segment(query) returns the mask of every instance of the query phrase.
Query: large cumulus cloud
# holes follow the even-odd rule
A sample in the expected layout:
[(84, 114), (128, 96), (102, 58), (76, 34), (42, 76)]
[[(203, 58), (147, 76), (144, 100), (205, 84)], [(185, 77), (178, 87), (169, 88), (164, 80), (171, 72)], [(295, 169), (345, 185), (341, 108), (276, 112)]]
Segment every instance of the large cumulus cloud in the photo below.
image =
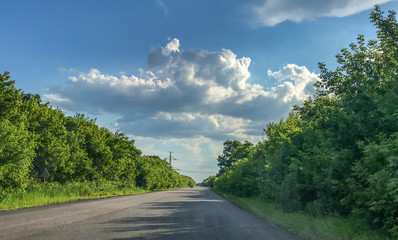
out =
[(148, 66), (146, 70), (142, 70), (139, 76), (128, 76), (124, 75), (114, 76), (102, 73), (96, 68), (69, 78), (69, 82), (65, 85), (52, 88), (49, 94), (45, 95), (51, 102), (71, 111), (96, 111), (114, 114), (119, 117), (116, 123), (117, 127), (136, 136), (149, 137), (159, 137), (190, 138), (204, 137), (216, 140), (222, 140), (235, 138), (248, 139), (252, 137), (261, 136), (261, 130), (266, 122), (277, 120), (287, 115), (293, 104), (299, 104), (314, 92), (313, 84), (317, 79), (317, 75), (308, 71), (305, 67), (289, 64), (277, 71), (268, 70), (268, 77), (277, 79), (279, 84), (266, 91), (262, 85), (250, 83), (249, 67), (252, 59), (246, 57), (238, 58), (231, 50), (223, 49), (218, 52), (213, 52), (197, 49), (180, 50), (180, 43), (178, 39), (173, 39), (166, 46), (152, 49), (148, 55)]
[(253, 7), (253, 10), (257, 18), (257, 23), (266, 26), (273, 26), (285, 21), (288, 20), (296, 22), (300, 22), (304, 20), (312, 20), (319, 17), (345, 17), (371, 8), (376, 4), (380, 4), (392, 1), (393, 0), (326, 0), (328, 1), (320, 0), (266, 0), (262, 5)]

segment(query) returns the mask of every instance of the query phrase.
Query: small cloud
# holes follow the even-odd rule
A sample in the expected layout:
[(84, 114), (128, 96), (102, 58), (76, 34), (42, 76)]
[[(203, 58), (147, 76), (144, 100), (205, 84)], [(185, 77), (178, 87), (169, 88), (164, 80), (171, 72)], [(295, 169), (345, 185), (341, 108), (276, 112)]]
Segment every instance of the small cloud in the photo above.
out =
[(179, 52), (180, 43), (178, 39), (175, 38), (172, 40), (163, 48), (162, 49), (163, 54), (167, 56), (171, 54), (173, 52)]
[[(315, 94), (315, 90), (313, 86), (318, 79), (318, 75), (314, 73), (309, 71), (305, 66), (298, 66), (294, 64), (288, 64), (281, 69), (281, 70), (274, 72), (270, 70), (267, 71), (268, 76), (272, 77), (278, 80), (281, 84), (277, 86), (272, 88), (272, 91), (277, 93), (282, 96), (284, 96), (283, 99), (284, 102), (289, 102), (296, 101), (301, 102), (308, 98), (308, 96)], [(290, 80), (291, 82), (287, 81)]]
[(382, 4), (394, 0), (335, 0), (321, 1), (299, 0), (291, 1), (293, 0), (267, 0), (261, 5), (252, 7), (252, 11), (256, 19), (257, 25), (264, 26), (274, 26), (285, 21), (301, 22), (305, 20), (313, 20), (320, 17), (344, 17), (358, 13), (365, 10), (371, 9), (376, 4)]
[(59, 67), (58, 70), (59, 73), (74, 73), (78, 72), (78, 70), (74, 68), (71, 68)]
[(62, 97), (56, 94), (44, 94), (44, 100), (47, 101), (55, 103), (63, 103), (70, 102), (72, 101), (68, 98)]
[(203, 150), (200, 147), (200, 142), (196, 141), (195, 142), (185, 143), (180, 143), (181, 146), (185, 147), (185, 148), (193, 153), (197, 154), (201, 154), (199, 153)]
[(161, 0), (156, 0), (156, 3), (158, 7), (162, 10), (164, 15), (167, 17), (168, 15), (168, 10), (163, 1)]

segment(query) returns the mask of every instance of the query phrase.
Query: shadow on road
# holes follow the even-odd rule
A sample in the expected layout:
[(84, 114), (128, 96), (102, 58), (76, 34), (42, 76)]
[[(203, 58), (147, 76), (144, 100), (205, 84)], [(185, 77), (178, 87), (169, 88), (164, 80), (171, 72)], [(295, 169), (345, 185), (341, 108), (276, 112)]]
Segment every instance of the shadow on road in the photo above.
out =
[(106, 231), (112, 231), (116, 233), (130, 233), (131, 237), (117, 238), (113, 239), (210, 239), (221, 239), (216, 236), (221, 232), (215, 229), (224, 226), (217, 221), (222, 220), (221, 217), (214, 216), (209, 209), (217, 209), (221, 207), (221, 200), (202, 200), (205, 194), (198, 192), (193, 192), (187, 196), (187, 193), (181, 193), (177, 192), (176, 195), (184, 195), (176, 197), (182, 201), (148, 203), (143, 205), (142, 209), (146, 212), (147, 216), (121, 218), (112, 220), (110, 223), (116, 227), (107, 228)]
[(140, 209), (142, 214), (139, 216), (119, 218), (103, 223), (106, 231), (110, 232), (114, 239), (174, 239), (250, 239), (297, 239), (292, 235), (283, 231), (271, 224), (239, 209), (208, 190), (194, 191), (188, 191), (175, 192), (177, 201), (163, 201), (144, 204)]

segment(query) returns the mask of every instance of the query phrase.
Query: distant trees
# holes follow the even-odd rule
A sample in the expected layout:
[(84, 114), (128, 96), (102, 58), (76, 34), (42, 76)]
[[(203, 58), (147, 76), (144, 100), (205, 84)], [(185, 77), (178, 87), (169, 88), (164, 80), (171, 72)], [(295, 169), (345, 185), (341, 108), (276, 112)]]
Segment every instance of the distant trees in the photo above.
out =
[(118, 132), (114, 133), (95, 124), (95, 120), (91, 120), (80, 113), (73, 117), (67, 116), (59, 109), (54, 109), (47, 103), (43, 103), (39, 95), (26, 94), (14, 87), (15, 81), (10, 80), (9, 72), (0, 75), (0, 198), (25, 190), (30, 184), (39, 180), (41, 173), (46, 167), (50, 173), (49, 180), (63, 184), (70, 182), (106, 182), (120, 186), (140, 187), (151, 190), (181, 187), (186, 187), (194, 183), (193, 179), (176, 173), (165, 161), (158, 158), (141, 156), (141, 151), (134, 146), (134, 140), (129, 140), (125, 133)]
[(290, 211), (306, 211), (316, 216), (331, 214), (347, 215), (352, 214), (366, 218), (371, 225), (382, 228), (390, 232), (392, 236), (398, 237), (398, 26), (394, 12), (390, 11), (386, 17), (377, 5), (370, 16), (372, 22), (377, 28), (377, 39), (365, 43), (364, 36), (359, 35), (356, 43), (350, 44), (349, 49), (344, 48), (337, 56), (338, 67), (334, 71), (327, 69), (324, 63), (319, 64), (321, 72), (319, 80), (315, 85), (317, 92), (316, 96), (303, 102), (302, 106), (295, 106), (287, 119), (276, 123), (269, 123), (265, 131), (268, 137), (265, 141), (246, 148), (238, 148), (243, 145), (235, 141), (224, 142), (224, 154), (218, 158), (220, 169), (219, 175), (208, 178), (204, 183), (220, 190), (242, 196), (260, 195), (264, 198), (278, 203), (281, 208)]
[(168, 164), (166, 160), (161, 159), (157, 156), (145, 156), (140, 158), (137, 165), (139, 174), (137, 177), (137, 185), (145, 189), (154, 190), (158, 189), (162, 189), (182, 187), (186, 187), (191, 185), (195, 185), (195, 182), (191, 179), (185, 176), (180, 175), (176, 172), (172, 170), (172, 167)]

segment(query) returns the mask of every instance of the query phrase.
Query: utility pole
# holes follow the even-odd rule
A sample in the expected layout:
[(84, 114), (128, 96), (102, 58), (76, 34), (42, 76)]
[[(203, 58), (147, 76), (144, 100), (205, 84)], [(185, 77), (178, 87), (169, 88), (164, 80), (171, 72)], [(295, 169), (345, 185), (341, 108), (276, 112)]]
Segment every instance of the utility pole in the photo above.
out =
[(174, 152), (169, 151), (170, 155), (169, 156), (169, 165), (172, 166), (172, 153)]

